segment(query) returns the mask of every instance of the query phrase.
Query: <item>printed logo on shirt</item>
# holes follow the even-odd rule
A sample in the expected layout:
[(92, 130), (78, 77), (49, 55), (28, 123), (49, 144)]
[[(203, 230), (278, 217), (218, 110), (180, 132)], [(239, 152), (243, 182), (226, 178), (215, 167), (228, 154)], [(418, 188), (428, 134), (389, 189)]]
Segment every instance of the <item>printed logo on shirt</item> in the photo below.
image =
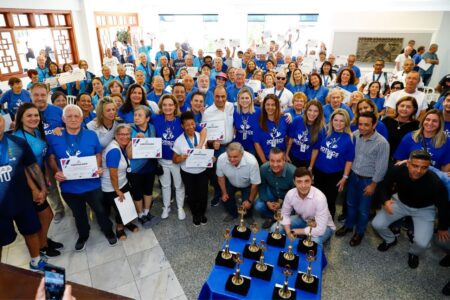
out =
[(162, 135), (163, 139), (162, 140), (162, 145), (164, 145), (172, 147), (174, 143), (174, 141), (172, 141), (174, 138), (174, 136), (171, 129), (170, 128), (166, 128), (165, 132)]
[[(13, 170), (12, 166), (8, 165), (0, 167), (0, 182), (7, 182), (11, 181), (11, 173)], [(15, 158), (14, 159), (15, 161)]]
[(301, 148), (301, 152), (305, 152), (306, 150), (310, 148), (310, 145), (306, 143), (309, 141), (308, 136), (308, 130), (304, 130), (304, 131), (298, 134), (296, 138), (294, 138), (294, 142), (295, 144), (300, 146)]
[(270, 134), (271, 139), (268, 139), (267, 141), (267, 145), (271, 145), (272, 147), (276, 147), (277, 144), (283, 143), (284, 139), (283, 138), (279, 138), (282, 134), (274, 127), (272, 130), (272, 132)]
[(24, 103), (21, 99), (18, 99), (16, 103), (16, 110)]
[(325, 154), (327, 159), (337, 158), (339, 155), (339, 153), (335, 151), (331, 150), (332, 149), (337, 149), (338, 147), (337, 143), (339, 140), (340, 139), (332, 138), (331, 139), (326, 141), (326, 147), (322, 146), (320, 147), (320, 151)]

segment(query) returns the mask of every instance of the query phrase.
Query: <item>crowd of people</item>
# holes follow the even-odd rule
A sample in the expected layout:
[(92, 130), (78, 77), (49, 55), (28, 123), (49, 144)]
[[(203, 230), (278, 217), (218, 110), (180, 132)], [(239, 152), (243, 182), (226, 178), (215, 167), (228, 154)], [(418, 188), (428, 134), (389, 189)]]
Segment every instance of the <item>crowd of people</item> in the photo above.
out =
[[(409, 268), (417, 268), (420, 257), (433, 239), (447, 253), (439, 264), (450, 267), (450, 208), (449, 203), (450, 141), (450, 74), (443, 78), (436, 89), (441, 95), (434, 106), (429, 104), (420, 88), (428, 84), (435, 64), (439, 64), (436, 43), (425, 54), (423, 46), (414, 56), (412, 41), (398, 56), (395, 73), (383, 72), (384, 60), (376, 59), (371, 72), (363, 75), (356, 65), (356, 55), (349, 55), (346, 65), (336, 66), (334, 55), (321, 50), (311, 70), (302, 69), (302, 56), (283, 55), (275, 42), (270, 42), (270, 53), (258, 55), (251, 49), (236, 52), (240, 65), (236, 66), (235, 49), (217, 49), (214, 58), (198, 50), (198, 57), (178, 44), (170, 54), (162, 43), (153, 63), (149, 56), (150, 47), (142, 43), (134, 74), (129, 74), (111, 49), (107, 49), (101, 76), (90, 73), (86, 60), (79, 60), (78, 67), (85, 70), (86, 79), (50, 88), (45, 82), (60, 72), (56, 63), (45, 64), (45, 57), (38, 57), (36, 70), (27, 71), (32, 83), (24, 90), (20, 78), (11, 77), (8, 82), (11, 89), (0, 98), (6, 114), (0, 118), (0, 246), (6, 246), (15, 240), (14, 222), (25, 239), (31, 256), (30, 269), (42, 270), (46, 263), (45, 256), (58, 256), (63, 245), (47, 237), (50, 222), (59, 223), (64, 216), (64, 201), (72, 211), (78, 235), (74, 250), (82, 252), (89, 237), (90, 228), (86, 205), (92, 210), (108, 243), (112, 246), (134, 232), (155, 226), (168, 217), (175, 205), (178, 220), (186, 219), (184, 201), (188, 204), (194, 226), (207, 225), (208, 186), (215, 188), (210, 206), (223, 205), (227, 213), (224, 222), (230, 222), (238, 217), (238, 207), (245, 206), (247, 222), (252, 223), (255, 211), (265, 219), (261, 227), (274, 230), (274, 213), (281, 209), (283, 230), (287, 234), (305, 235), (311, 230), (314, 241), (320, 244), (327, 242), (333, 234), (340, 238), (351, 232), (350, 246), (355, 247), (362, 242), (369, 222), (382, 239), (377, 249), (383, 252), (396, 245), (401, 227), (406, 227), (411, 241), (408, 257)], [(68, 180), (61, 164), (69, 158), (95, 156), (97, 169), (92, 179)], [(162, 158), (133, 158), (132, 138), (160, 137), (162, 144)], [(212, 168), (190, 167), (185, 162), (194, 148), (215, 150)], [(123, 223), (114, 199), (123, 200), (129, 191), (138, 215), (137, 222)], [(223, 122), (223, 135), (220, 139), (208, 140), (207, 122)], [(152, 207), (154, 183), (160, 181), (163, 209), (159, 213)], [(341, 214), (336, 213), (337, 198), (344, 199)], [(432, 67), (415, 70), (422, 59)], [(67, 96), (76, 96), (75, 104), (68, 104)], [(309, 219), (314, 219), (317, 226), (309, 228)], [(66, 72), (73, 68), (66, 64), (61, 68)], [(335, 222), (344, 222), (337, 230)], [(450, 293), (448, 283), (443, 293)]]

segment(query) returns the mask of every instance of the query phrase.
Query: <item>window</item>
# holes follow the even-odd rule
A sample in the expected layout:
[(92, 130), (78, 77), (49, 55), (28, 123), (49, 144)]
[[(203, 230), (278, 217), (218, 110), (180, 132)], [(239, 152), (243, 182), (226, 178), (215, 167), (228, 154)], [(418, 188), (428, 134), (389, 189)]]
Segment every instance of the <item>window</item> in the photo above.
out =
[(48, 16), (44, 14), (36, 14), (35, 16), (34, 14), (36, 26), (48, 26)]
[(65, 15), (55, 14), (54, 17), (55, 26), (66, 26), (66, 22)]
[(29, 26), (28, 18), (27, 14), (13, 14), (13, 20), (14, 26), (19, 27), (24, 27)]
[(5, 16), (4, 14), (0, 14), (0, 27), (6, 27), (6, 23)]

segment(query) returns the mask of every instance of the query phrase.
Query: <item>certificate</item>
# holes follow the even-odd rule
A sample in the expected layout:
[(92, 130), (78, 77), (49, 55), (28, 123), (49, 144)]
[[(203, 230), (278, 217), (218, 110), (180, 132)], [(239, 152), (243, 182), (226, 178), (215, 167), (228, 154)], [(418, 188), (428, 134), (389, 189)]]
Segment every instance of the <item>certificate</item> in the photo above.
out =
[(256, 55), (264, 55), (268, 53), (269, 51), (269, 47), (266, 45), (262, 44), (260, 45), (256, 45), (255, 50)]
[(11, 127), (12, 121), (11, 117), (9, 113), (5, 114), (2, 114), (3, 118), (5, 123), (4, 132), (10, 131)]
[(306, 56), (308, 57), (304, 57), (302, 64), (301, 69), (303, 73), (307, 74), (311, 73), (314, 68), (314, 57), (310, 56)]
[(426, 63), (426, 62), (423, 58), (417, 65), (419, 68), (425, 71), (427, 71), (432, 65), (433, 64)]
[(222, 38), (220, 39), (219, 39), (215, 41), (216, 45), (216, 48), (219, 49), (225, 49), (226, 47), (226, 40)]
[(95, 155), (91, 156), (81, 157), (74, 157), (64, 158), (60, 159), (62, 171), (67, 180), (90, 179), (100, 177), (97, 173), (98, 168), (97, 163), (97, 159)]
[(124, 194), (124, 200), (122, 201), (119, 200), (119, 196), (114, 199), (116, 206), (118, 210), (123, 223), (125, 225), (127, 224), (138, 217), (135, 206), (132, 199), (130, 192), (128, 192)]
[(58, 74), (58, 81), (60, 85), (61, 85), (72, 82), (84, 80), (86, 79), (85, 72), (85, 70), (83, 69), (75, 69), (75, 70)]
[(261, 90), (261, 81), (257, 80), (250, 80), (245, 84), (248, 86), (252, 89), (255, 93)]
[(135, 159), (158, 158), (162, 157), (162, 138), (132, 138), (132, 158)]
[(196, 77), (198, 72), (198, 68), (196, 67), (186, 67), (188, 74), (189, 75), (194, 78), (195, 77)]
[(207, 131), (207, 140), (210, 141), (218, 140), (222, 140), (224, 139), (225, 131), (225, 124), (224, 120), (220, 120), (216, 121), (209, 121), (206, 123), (202, 123), (201, 125), (202, 127), (206, 127)]
[(188, 159), (187, 157), (186, 163), (186, 167), (189, 168), (210, 168), (213, 166), (213, 162), (214, 150), (212, 149), (190, 149)]
[(237, 68), (242, 68), (242, 59), (238, 58), (232, 58), (232, 67)]
[(55, 88), (59, 86), (58, 79), (58, 77), (49, 77), (51, 78), (46, 78), (44, 81), (44, 83), (49, 85), (50, 89)]
[(239, 48), (240, 46), (240, 40), (238, 39), (230, 39), (229, 42), (229, 47), (231, 48), (236, 47), (234, 48)]

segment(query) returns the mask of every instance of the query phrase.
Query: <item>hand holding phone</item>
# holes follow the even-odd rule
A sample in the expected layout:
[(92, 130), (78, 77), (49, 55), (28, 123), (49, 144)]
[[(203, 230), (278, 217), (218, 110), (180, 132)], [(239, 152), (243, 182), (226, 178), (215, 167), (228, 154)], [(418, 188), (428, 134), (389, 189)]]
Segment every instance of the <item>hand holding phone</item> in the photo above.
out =
[(65, 287), (65, 269), (60, 267), (53, 266), (48, 264), (44, 267), (45, 289), (46, 300), (59, 300), (63, 298)]

